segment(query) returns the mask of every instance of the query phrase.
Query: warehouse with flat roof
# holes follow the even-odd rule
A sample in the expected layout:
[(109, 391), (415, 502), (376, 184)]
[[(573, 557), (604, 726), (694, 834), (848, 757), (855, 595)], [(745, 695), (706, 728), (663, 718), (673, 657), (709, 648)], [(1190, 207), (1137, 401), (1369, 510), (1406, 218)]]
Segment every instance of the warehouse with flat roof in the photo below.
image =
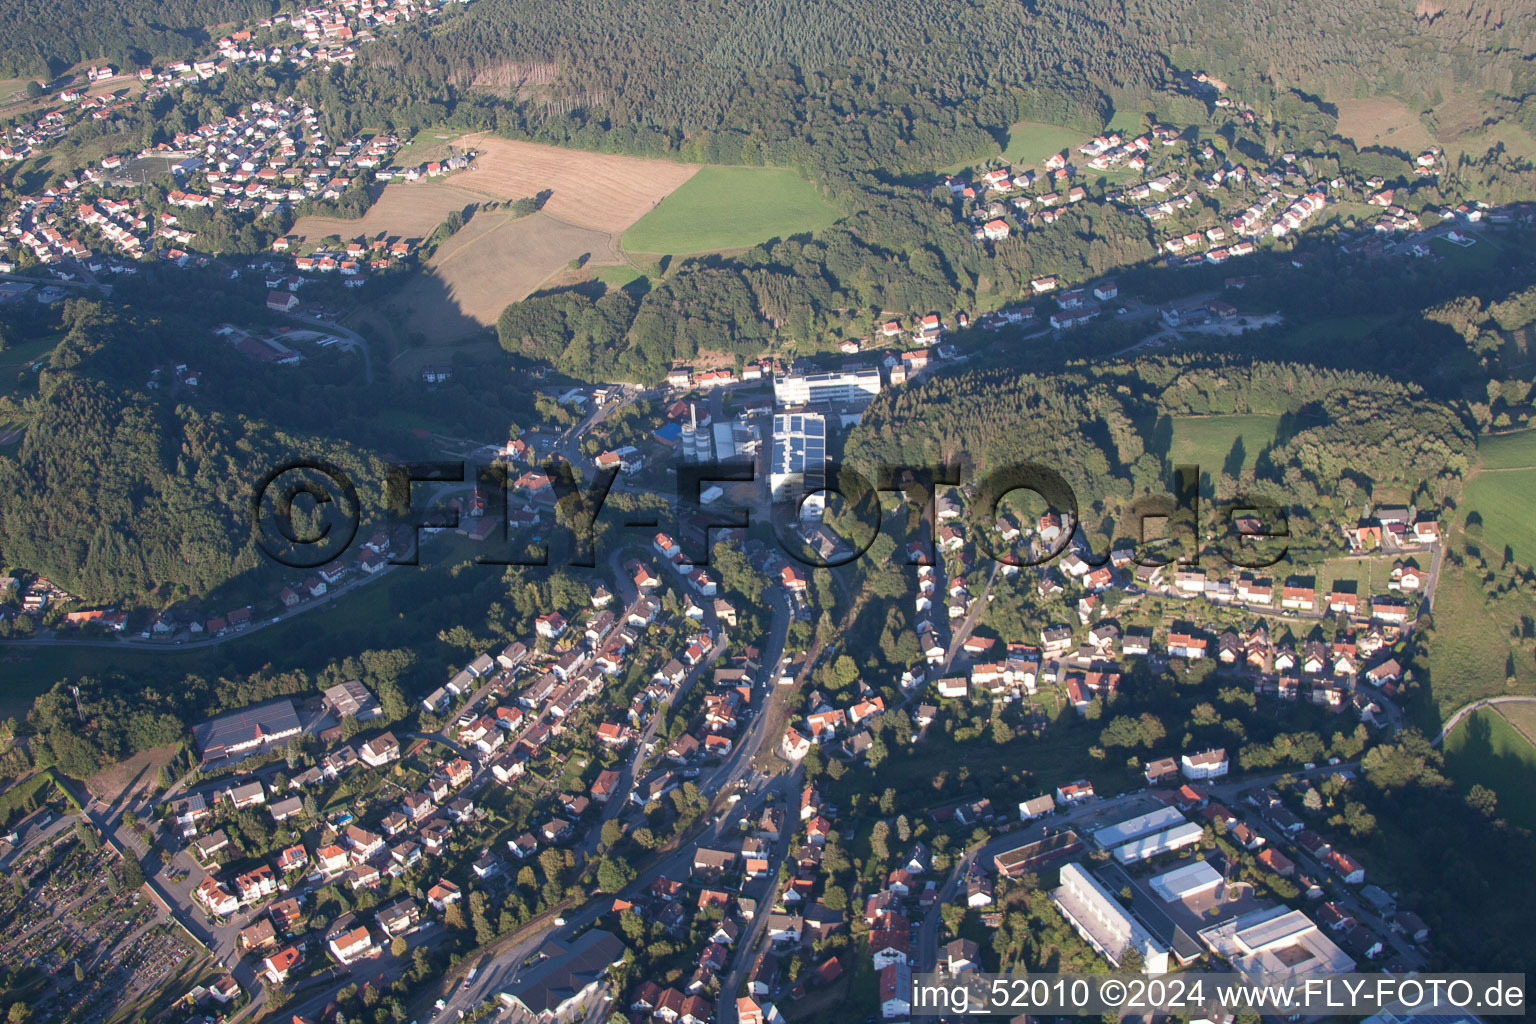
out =
[(257, 705), (211, 719), (193, 727), (194, 743), (204, 763), (225, 759), (237, 759), (262, 749), (284, 742), (302, 730), (292, 699), (282, 698), (263, 704)]
[(1076, 931), (1101, 955), (1118, 967), (1128, 949), (1135, 949), (1141, 954), (1146, 973), (1161, 974), (1168, 970), (1168, 952), (1126, 908), (1091, 874), (1079, 863), (1064, 864), (1060, 872), (1061, 886), (1051, 893), (1051, 899)]
[(1234, 968), (1259, 983), (1271, 983), (1304, 977), (1310, 974), (1347, 973), (1355, 969), (1355, 961), (1328, 938), (1304, 912), (1281, 906), (1259, 910), (1201, 931), (1200, 938), (1215, 953), (1227, 959)]
[(1213, 891), (1223, 882), (1222, 875), (1204, 860), (1197, 860), (1152, 878), (1149, 883), (1152, 890), (1165, 902), (1175, 902)]
[(1176, 807), (1165, 806), (1152, 811), (1093, 831), (1092, 838), (1101, 849), (1109, 849), (1138, 838), (1184, 823), (1187, 819)]
[(1197, 843), (1203, 835), (1202, 826), (1191, 822), (1186, 823), (1142, 837), (1114, 848), (1112, 852), (1115, 860), (1124, 865), (1140, 862), (1163, 853), (1177, 850)]
[(770, 485), (773, 500), (777, 503), (793, 503), (805, 499), (799, 510), (800, 517), (808, 519), (819, 519), (825, 505), (825, 495), (821, 492), (825, 486), (828, 436), (825, 418), (817, 413), (782, 413), (775, 416), (771, 450)]

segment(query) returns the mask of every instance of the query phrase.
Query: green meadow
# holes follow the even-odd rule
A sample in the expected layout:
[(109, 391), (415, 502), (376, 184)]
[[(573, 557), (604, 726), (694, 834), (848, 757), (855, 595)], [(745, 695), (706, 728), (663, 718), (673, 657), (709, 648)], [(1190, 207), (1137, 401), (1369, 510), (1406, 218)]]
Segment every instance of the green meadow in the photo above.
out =
[(1465, 790), (1477, 783), (1494, 790), (1498, 797), (1498, 816), (1525, 827), (1536, 826), (1536, 746), (1510, 724), (1496, 708), (1484, 708), (1467, 717), (1446, 739), (1444, 746), (1448, 771), (1459, 787)]
[(1092, 133), (1087, 133), (1082, 130), (1035, 122), (1019, 122), (1010, 127), (1003, 155), (1010, 163), (1028, 166), (1039, 165), (1049, 156), (1084, 143), (1091, 137)]
[(1463, 507), (1478, 514), (1482, 521), (1482, 543), (1492, 562), (1500, 563), (1507, 547), (1515, 560), (1526, 565), (1536, 564), (1536, 516), (1532, 515), (1536, 491), (1536, 430), (1526, 430), (1480, 439), (1479, 446), (1480, 467), (1466, 485)]
[(630, 252), (680, 255), (749, 247), (767, 241), (826, 228), (838, 219), (838, 212), (811, 183), (791, 169), (730, 166), (706, 166), (623, 233), (622, 246)]
[(1235, 415), (1181, 416), (1172, 418), (1172, 439), (1169, 451), (1169, 461), (1176, 465), (1198, 464), (1202, 472), (1215, 476), (1221, 472), (1239, 441), (1243, 450), (1243, 469), (1251, 468), (1260, 452), (1275, 440), (1281, 417), (1270, 415)]

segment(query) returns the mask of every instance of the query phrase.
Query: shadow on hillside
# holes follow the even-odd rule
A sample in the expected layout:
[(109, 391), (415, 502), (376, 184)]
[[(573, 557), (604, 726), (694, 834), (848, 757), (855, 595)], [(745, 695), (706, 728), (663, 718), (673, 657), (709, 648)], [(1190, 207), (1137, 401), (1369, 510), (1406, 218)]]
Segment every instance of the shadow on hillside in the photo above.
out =
[(1536, 773), (1529, 762), (1513, 754), (1497, 752), (1494, 748), (1490, 715), (1496, 715), (1497, 711), (1489, 710), (1470, 716), (1461, 727), (1465, 738), (1458, 748), (1446, 753), (1446, 767), (1458, 788), (1465, 793), (1473, 784), (1480, 784), (1495, 791), (1498, 797), (1497, 816), (1527, 827), (1536, 824)]

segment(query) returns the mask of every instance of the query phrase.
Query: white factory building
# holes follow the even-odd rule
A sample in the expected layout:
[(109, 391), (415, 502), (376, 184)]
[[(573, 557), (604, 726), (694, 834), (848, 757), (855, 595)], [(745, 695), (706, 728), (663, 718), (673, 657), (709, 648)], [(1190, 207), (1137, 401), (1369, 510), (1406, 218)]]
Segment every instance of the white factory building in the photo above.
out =
[(1110, 892), (1079, 863), (1069, 863), (1060, 869), (1061, 886), (1051, 893), (1051, 899), (1086, 942), (1117, 967), (1127, 950), (1133, 948), (1140, 952), (1147, 974), (1162, 974), (1168, 970), (1168, 952), (1119, 902)]
[(1114, 859), (1123, 865), (1136, 863), (1164, 853), (1181, 849), (1199, 842), (1203, 834), (1203, 828), (1199, 824), (1187, 822), (1180, 825), (1147, 835), (1114, 848), (1113, 853)]
[(781, 406), (799, 406), (821, 403), (836, 403), (865, 402), (880, 393), (882, 382), (879, 369), (874, 367), (848, 371), (813, 373), (797, 373), (774, 379), (775, 400)]
[(774, 502), (799, 502), (801, 495), (808, 495), (799, 510), (802, 519), (819, 519), (825, 507), (825, 495), (821, 489), (825, 486), (827, 441), (826, 420), (821, 414), (797, 412), (775, 414), (770, 463), (770, 486)]
[(1210, 950), (1228, 960), (1234, 968), (1258, 983), (1270, 984), (1311, 974), (1348, 973), (1355, 969), (1355, 961), (1322, 933), (1304, 912), (1281, 906), (1256, 911), (1201, 931), (1200, 937)]
[(1150, 879), (1149, 886), (1164, 902), (1176, 902), (1214, 891), (1223, 881), (1222, 875), (1204, 860), (1196, 860), (1190, 863)]
[(1166, 806), (1152, 811), (1093, 831), (1091, 835), (1095, 843), (1102, 849), (1110, 849), (1146, 835), (1182, 824), (1187, 820), (1176, 807)]

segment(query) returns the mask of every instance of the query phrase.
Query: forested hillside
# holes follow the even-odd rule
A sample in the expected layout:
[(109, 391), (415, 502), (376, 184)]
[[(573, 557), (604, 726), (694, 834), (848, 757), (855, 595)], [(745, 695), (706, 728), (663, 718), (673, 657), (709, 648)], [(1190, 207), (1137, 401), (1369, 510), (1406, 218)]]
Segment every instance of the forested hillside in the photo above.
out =
[[(1114, 4), (1084, 0), (944, 0), (940, 2), (851, 0), (737, 5), (713, 1), (681, 7), (656, 2), (481, 0), (438, 32), (408, 34), (372, 51), (341, 87), (366, 107), (373, 97), (394, 97), (397, 106), (433, 101), (452, 107), (454, 90), (472, 90), (513, 102), (495, 116), (502, 125), (556, 140), (646, 151), (679, 150), (704, 161), (801, 164), (852, 156), (862, 164), (900, 170), (931, 168), (977, 153), (993, 135), (1021, 117), (1092, 126), (1110, 102), (1146, 97), (1201, 69), (1225, 78), (1236, 96), (1264, 109), (1296, 90), (1333, 98), (1391, 93), (1430, 104), (1454, 88), (1491, 93), (1516, 106), (1533, 89), (1531, 72), (1514, 54), (1529, 51), (1536, 36), (1536, 6), (1527, 0), (1496, 6), (1478, 2), (1440, 5), (1352, 0), (1319, 8), (1270, 0), (1236, 6), (1221, 0), (1145, 0)], [(348, 116), (367, 118), (354, 104)]]
[(1264, 494), (1291, 510), (1293, 534), (1334, 543), (1337, 502), (1369, 500), (1378, 490), (1415, 495), (1427, 503), (1455, 493), (1474, 456), (1473, 434), (1447, 406), (1426, 399), (1416, 387), (1375, 375), (1289, 364), (1238, 365), (1195, 358), (1141, 361), (1051, 374), (987, 371), (934, 378), (920, 386), (887, 391), (870, 408), (847, 442), (846, 461), (855, 466), (969, 464), (968, 479), (1024, 461), (1042, 464), (1061, 474), (1073, 488), (1081, 507), (1111, 515), (1136, 495), (1167, 492), (1172, 467), (1170, 418), (1217, 414), (1264, 414), (1281, 418), (1275, 441), (1256, 454), (1252, 469), (1202, 466), (1218, 494)]
[(39, 0), (0, 0), (0, 77), (35, 76), (43, 79), (82, 61), (106, 60), (121, 67), (143, 65), (156, 56), (189, 54), (194, 43), (207, 38), (206, 27), (271, 12), (278, 6), (270, 0), (82, 0), (54, 4)]
[(0, 562), (39, 571), (91, 603), (146, 599), (164, 603), (190, 595), (203, 595), (259, 562), (251, 538), (250, 495), (261, 474), (295, 457), (326, 457), (343, 466), (361, 486), (383, 479), (382, 465), (348, 444), (250, 416), (211, 411), (195, 403), (125, 387), (121, 377), (96, 376), (89, 370), (106, 365), (97, 353), (149, 348), (162, 324), (83, 303), (74, 306), (68, 332), (43, 373), (38, 393), (20, 407), (25, 435), (16, 459), (0, 459)]
[(794, 239), (757, 247), (737, 258), (688, 261), (637, 300), (623, 291), (595, 297), (581, 291), (540, 295), (509, 306), (497, 323), (501, 344), (511, 352), (548, 361), (572, 375), (596, 381), (623, 379), (659, 382), (671, 361), (711, 349), (751, 357), (775, 342), (792, 342), (807, 350), (824, 346), (836, 330), (862, 335), (870, 318), (881, 310), (946, 309), (978, 301), (990, 306), (1026, 292), (1030, 278), (1056, 272), (1081, 280), (1150, 258), (1154, 252), (1145, 220), (1110, 206), (1032, 233), (1027, 244), (1022, 238), (1004, 240), (991, 254), (954, 230), (948, 210), (908, 195), (868, 196), (873, 206), (808, 240)]

